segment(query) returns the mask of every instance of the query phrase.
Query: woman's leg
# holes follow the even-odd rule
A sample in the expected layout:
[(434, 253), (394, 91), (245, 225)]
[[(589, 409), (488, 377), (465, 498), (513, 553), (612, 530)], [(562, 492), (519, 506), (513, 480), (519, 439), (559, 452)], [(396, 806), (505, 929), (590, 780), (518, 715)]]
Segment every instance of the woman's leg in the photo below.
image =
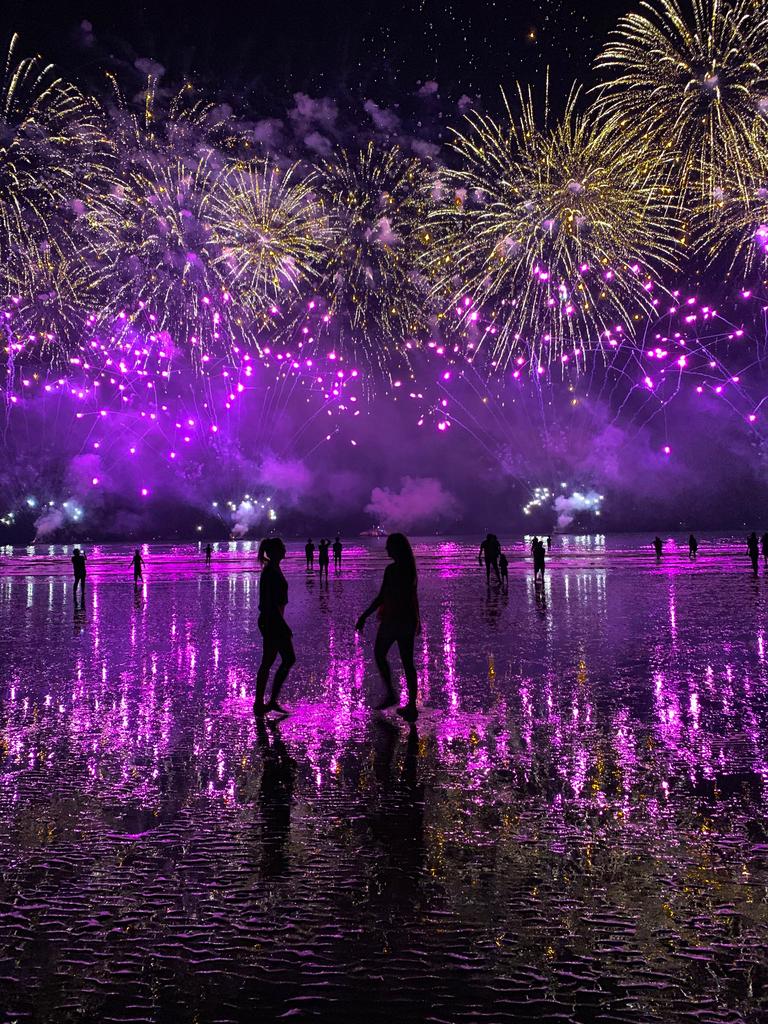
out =
[(417, 690), (417, 675), (414, 660), (414, 653), (415, 633), (409, 633), (400, 636), (398, 639), (398, 646), (402, 662), (408, 690), (408, 707), (416, 708)]
[(270, 672), (278, 654), (278, 646), (273, 639), (265, 636), (263, 639), (263, 650), (262, 659), (257, 673), (256, 682), (256, 692), (254, 704), (254, 709), (258, 714), (264, 707), (264, 698), (267, 684)]
[(395, 639), (392, 635), (385, 631), (380, 626), (376, 636), (374, 647), (374, 657), (382, 679), (385, 685), (388, 696), (388, 703), (396, 701), (396, 696), (393, 685), (391, 668), (388, 661), (387, 654)]
[(291, 638), (288, 637), (280, 643), (277, 653), (279, 653), (281, 660), (274, 677), (269, 704), (273, 706), (277, 704), (279, 694), (292, 667), (296, 661), (296, 657)]

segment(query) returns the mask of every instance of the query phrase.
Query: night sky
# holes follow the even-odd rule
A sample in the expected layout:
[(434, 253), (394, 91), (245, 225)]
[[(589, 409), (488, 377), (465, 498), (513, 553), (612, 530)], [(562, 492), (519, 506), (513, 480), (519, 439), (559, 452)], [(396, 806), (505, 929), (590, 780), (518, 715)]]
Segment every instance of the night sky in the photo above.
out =
[(164, 65), (173, 80), (188, 76), (273, 99), (295, 92), (365, 94), (388, 100), (411, 92), (426, 80), (437, 80), (442, 94), (486, 96), (517, 79), (536, 82), (549, 66), (555, 83), (566, 87), (576, 78), (589, 80), (590, 62), (618, 17), (632, 6), (632, 0), (555, 0), (526, 3), (502, 0), (391, 2), (364, 0), (256, 2), (173, 0), (151, 4), (86, 0), (60, 0), (54, 5), (18, 0), (6, 0), (0, 20), (6, 37), (13, 31), (21, 32), (25, 48), (38, 50), (80, 79), (92, 77), (105, 65), (131, 64), (137, 57), (151, 57)]

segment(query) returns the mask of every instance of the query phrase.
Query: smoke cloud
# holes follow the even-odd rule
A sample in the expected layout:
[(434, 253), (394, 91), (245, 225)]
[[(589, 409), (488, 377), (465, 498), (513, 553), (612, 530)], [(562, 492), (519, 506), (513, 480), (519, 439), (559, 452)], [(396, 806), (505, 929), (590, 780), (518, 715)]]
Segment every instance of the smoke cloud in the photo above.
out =
[(591, 489), (585, 493), (577, 492), (567, 496), (563, 495), (556, 497), (554, 504), (558, 516), (557, 522), (558, 528), (567, 528), (574, 520), (579, 512), (586, 511), (594, 511), (600, 507), (601, 496)]
[(254, 528), (267, 519), (268, 514), (266, 509), (257, 503), (243, 500), (232, 514), (232, 535), (239, 539), (245, 537)]
[(442, 483), (438, 479), (426, 477), (421, 478), (403, 477), (401, 484), (401, 490), (396, 492), (386, 488), (377, 487), (373, 489), (370, 502), (366, 507), (365, 511), (373, 515), (384, 529), (391, 531), (397, 529), (406, 531), (416, 527), (428, 525), (457, 516), (459, 512), (459, 504), (454, 495), (444, 489)]
[(313, 475), (304, 463), (297, 459), (282, 459), (270, 453), (264, 459), (258, 472), (258, 482), (273, 491), (278, 493), (291, 504), (295, 504), (306, 494), (310, 491), (313, 483)]

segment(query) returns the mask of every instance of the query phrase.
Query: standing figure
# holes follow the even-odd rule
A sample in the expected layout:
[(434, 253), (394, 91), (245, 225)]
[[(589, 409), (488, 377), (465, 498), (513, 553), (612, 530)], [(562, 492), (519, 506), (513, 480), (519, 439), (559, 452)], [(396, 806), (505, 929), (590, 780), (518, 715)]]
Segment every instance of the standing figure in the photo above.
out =
[(657, 560), (661, 560), (663, 549), (663, 543), (660, 537), (656, 536), (653, 542), (653, 545), (655, 552)]
[(508, 588), (508, 559), (505, 553), (502, 550), (499, 555), (499, 567), (502, 584)]
[(689, 559), (694, 560), (697, 558), (698, 542), (695, 536), (692, 533), (689, 537), (688, 545), (689, 547)]
[(143, 568), (145, 564), (139, 549), (136, 549), (132, 558), (132, 562), (134, 578), (134, 586), (138, 586), (140, 582), (143, 584)]
[(343, 546), (339, 535), (337, 535), (332, 546), (334, 561), (334, 565), (335, 569), (340, 569), (341, 567)]
[(540, 577), (543, 584), (545, 571), (545, 547), (543, 541), (535, 537), (535, 546), (533, 550), (534, 580), (536, 583)]
[(546, 540), (547, 549), (547, 553), (551, 552), (552, 541), (552, 537), (548, 536)]
[(330, 540), (321, 537), (318, 548), (318, 562), (320, 578), (322, 580), (324, 573), (327, 581), (329, 566), (329, 556)]
[(311, 538), (309, 538), (305, 546), (306, 564), (307, 570), (312, 571), (314, 563), (315, 546)]
[(385, 698), (377, 707), (378, 711), (394, 706), (398, 701), (387, 656), (389, 649), (397, 643), (407, 684), (408, 703), (398, 709), (398, 714), (411, 723), (417, 719), (417, 676), (414, 660), (415, 636), (420, 630), (416, 564), (410, 542), (401, 532), (387, 536), (386, 550), (393, 563), (385, 569), (382, 585), (378, 595), (357, 620), (356, 629), (361, 632), (368, 618), (378, 609), (379, 625), (374, 647), (374, 657), (386, 690)]
[[(279, 695), (291, 668), (295, 664), (296, 658), (292, 641), (292, 632), (284, 617), (285, 608), (288, 602), (288, 584), (279, 565), (287, 555), (285, 546), (281, 538), (268, 538), (260, 545), (258, 558), (263, 567), (259, 582), (259, 611), (258, 626), (263, 638), (263, 655), (257, 674), (254, 713), (258, 718), (270, 710), (284, 714), (288, 713), (278, 702)], [(279, 654), (281, 660), (274, 677), (269, 702), (264, 700), (270, 672)]]
[(74, 548), (71, 560), (73, 568), (74, 581), (73, 598), (76, 600), (79, 585), (81, 596), (81, 601), (84, 601), (86, 585), (86, 554), (78, 548)]
[(481, 565), (484, 559), (486, 569), (487, 585), (490, 585), (490, 581), (491, 567), (494, 570), (497, 581), (501, 583), (501, 578), (499, 570), (499, 556), (501, 552), (501, 548), (497, 536), (494, 534), (489, 533), (481, 544), (479, 551), (478, 561)]
[(205, 549), (205, 562), (207, 566), (211, 566), (212, 556), (212, 544), (208, 543)]
[(747, 547), (752, 566), (754, 576), (757, 577), (758, 573), (759, 556), (760, 552), (758, 539), (756, 533), (752, 532), (747, 539)]

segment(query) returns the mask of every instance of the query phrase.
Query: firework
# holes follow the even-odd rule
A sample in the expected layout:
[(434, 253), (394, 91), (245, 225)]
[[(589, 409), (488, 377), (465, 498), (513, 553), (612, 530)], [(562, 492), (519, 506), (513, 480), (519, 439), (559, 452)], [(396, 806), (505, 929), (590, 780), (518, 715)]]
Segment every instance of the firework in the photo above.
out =
[(538, 362), (561, 357), (566, 347), (588, 348), (598, 346), (616, 323), (629, 325), (653, 308), (653, 274), (674, 264), (676, 224), (669, 214), (652, 166), (638, 161), (620, 138), (588, 114), (577, 114), (577, 92), (573, 92), (561, 121), (549, 128), (546, 107), (542, 127), (538, 125), (532, 97), (520, 95), (520, 115), (516, 118), (507, 103), (504, 123), (476, 113), (468, 115), (466, 132), (456, 134), (454, 146), (464, 160), (462, 169), (443, 175), (439, 188), (449, 196), (433, 213), (434, 245), (427, 259), (435, 297), (442, 305), (445, 318), (478, 344), (489, 346), (494, 364), (505, 365), (519, 348), (534, 353)]
[(0, 263), (8, 290), (17, 289), (29, 272), (24, 261), (37, 244), (50, 236), (51, 217), (57, 212), (81, 201), (95, 183), (95, 171), (103, 162), (105, 145), (96, 107), (75, 88), (58, 77), (52, 67), (36, 57), (17, 59), (18, 37), (13, 36), (0, 85)]
[(236, 151), (242, 141), (236, 130), (231, 108), (225, 104), (217, 106), (199, 95), (192, 83), (187, 82), (176, 93), (160, 88), (157, 74), (148, 73), (143, 90), (133, 102), (126, 100), (118, 82), (111, 74), (107, 76), (112, 92), (112, 100), (107, 106), (111, 129), (110, 136), (116, 160), (124, 167), (133, 163), (143, 164), (148, 153), (192, 157), (199, 154), (201, 148)]
[(7, 323), (17, 347), (25, 350), (38, 349), (43, 359), (56, 366), (81, 349), (88, 316), (88, 298), (93, 282), (91, 268), (71, 246), (62, 247), (52, 241), (45, 239), (25, 247), (21, 278), (15, 282), (19, 287), (18, 294), (11, 297)]
[(748, 165), (753, 153), (766, 145), (766, 116), (768, 112), (768, 9), (754, 0), (691, 0), (688, 12), (678, 0), (656, 0), (641, 4), (642, 12), (626, 14), (596, 63), (606, 76), (597, 104), (624, 138), (641, 154), (660, 151), (668, 155), (672, 172), (670, 179), (683, 200), (693, 189), (695, 201), (715, 202), (722, 172)]
[(714, 191), (712, 203), (708, 199), (700, 203), (694, 221), (694, 236), (697, 250), (703, 253), (709, 262), (716, 265), (724, 264), (728, 269), (727, 273), (739, 272), (748, 282), (762, 275), (768, 262), (768, 161), (763, 150), (755, 153), (748, 165), (737, 168), (725, 168), (719, 179), (720, 183)]
[(330, 241), (321, 267), (333, 333), (341, 350), (349, 350), (367, 363), (386, 368), (409, 341), (417, 340), (429, 329), (424, 280), (418, 269), (418, 254), (425, 241), (426, 192), (427, 174), (419, 160), (405, 158), (397, 147), (382, 151), (372, 143), (355, 155), (344, 151), (320, 167), (319, 192), (329, 217)]
[(173, 343), (181, 345), (201, 358), (226, 348), (232, 340), (233, 318), (231, 296), (221, 288), (211, 266), (217, 252), (207, 215), (218, 176), (218, 163), (205, 156), (195, 161), (150, 154), (130, 168), (105, 199), (95, 207), (89, 219), (92, 235), (91, 256), (105, 285), (101, 318), (116, 323), (142, 324), (149, 332), (167, 334)]
[(222, 175), (213, 195), (209, 211), (212, 240), (218, 249), (213, 265), (230, 292), (239, 294), (250, 314), (265, 323), (277, 316), (287, 317), (289, 310), (303, 293), (318, 281), (317, 269), (327, 238), (326, 222), (316, 196), (314, 175), (300, 181), (297, 166), (293, 165), (284, 171), (268, 163), (261, 165), (240, 165)]

